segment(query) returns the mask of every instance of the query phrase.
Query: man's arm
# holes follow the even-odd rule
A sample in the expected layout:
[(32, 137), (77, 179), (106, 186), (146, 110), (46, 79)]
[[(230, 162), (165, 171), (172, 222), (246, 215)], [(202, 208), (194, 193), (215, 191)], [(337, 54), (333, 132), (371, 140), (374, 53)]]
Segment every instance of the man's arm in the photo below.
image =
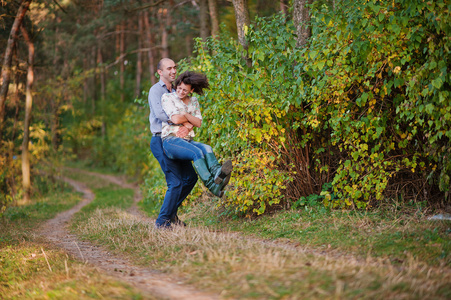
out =
[(149, 92), (148, 100), (150, 108), (154, 113), (155, 115), (160, 121), (165, 122), (169, 121), (169, 117), (165, 113), (161, 104), (161, 98), (164, 93), (162, 93), (156, 89), (151, 88)]

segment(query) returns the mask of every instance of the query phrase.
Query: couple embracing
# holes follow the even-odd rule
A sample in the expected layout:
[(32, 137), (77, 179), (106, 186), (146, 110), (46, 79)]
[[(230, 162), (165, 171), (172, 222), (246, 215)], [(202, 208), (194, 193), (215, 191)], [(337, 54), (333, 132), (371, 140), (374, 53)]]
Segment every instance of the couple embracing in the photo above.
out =
[(229, 182), (233, 166), (230, 160), (225, 161), (223, 165), (219, 163), (214, 154), (211, 146), (194, 141), (195, 134), (194, 127), (200, 127), (202, 123), (202, 117), (198, 100), (191, 93), (202, 95), (204, 90), (210, 87), (205, 75), (189, 71), (183, 73), (176, 78), (177, 68), (173, 60), (164, 57), (158, 64), (157, 71), (161, 80), (150, 88), (148, 100), (150, 108), (149, 122), (152, 135), (150, 146), (152, 153), (158, 161), (165, 175), (168, 188), (156, 223), (156, 228), (169, 228), (173, 225), (186, 225), (178, 219), (177, 212), (178, 208), (189, 194), (196, 184), (198, 175), (206, 187), (216, 196), (222, 197), (224, 188)]

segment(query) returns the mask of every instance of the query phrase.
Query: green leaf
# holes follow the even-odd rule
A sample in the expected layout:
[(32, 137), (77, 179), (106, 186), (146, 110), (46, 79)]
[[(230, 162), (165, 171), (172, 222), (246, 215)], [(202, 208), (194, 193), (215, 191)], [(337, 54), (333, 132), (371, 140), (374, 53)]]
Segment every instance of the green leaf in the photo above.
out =
[(436, 79), (432, 81), (432, 85), (437, 89), (440, 89), (443, 84), (443, 82), (441, 78), (439, 77), (437, 78)]

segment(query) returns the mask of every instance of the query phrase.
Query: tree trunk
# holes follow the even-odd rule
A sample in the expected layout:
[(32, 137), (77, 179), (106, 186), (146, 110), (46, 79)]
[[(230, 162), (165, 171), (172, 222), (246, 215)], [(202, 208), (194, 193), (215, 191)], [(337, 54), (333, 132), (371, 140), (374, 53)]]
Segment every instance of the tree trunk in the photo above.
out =
[[(11, 140), (15, 140), (17, 128), (17, 124), (19, 120), (20, 104), (20, 83), (19, 72), (15, 72), (14, 82), (15, 86), (15, 92), (13, 97), (13, 101), (15, 105), (15, 113), (14, 120), (11, 137)], [(15, 47), (15, 53), (14, 55), (16, 63), (16, 69), (19, 70), (19, 61), (17, 53), (17, 47)], [(12, 147), (14, 147), (14, 145), (12, 142)]]
[(121, 102), (124, 102), (125, 94), (124, 96), (125, 78), (125, 63), (124, 65), (125, 59), (124, 60), (125, 54), (125, 31), (126, 27), (125, 25), (125, 21), (123, 21), (121, 26), (120, 37), (120, 86)]
[(168, 9), (164, 7), (158, 10), (158, 19), (160, 24), (161, 40), (161, 58), (165, 58), (169, 57), (168, 44), (168, 34), (167, 30), (168, 16)]
[[(16, 133), (19, 120), (20, 106), (20, 82), (19, 73), (20, 72), (16, 71), (14, 78), (15, 91), (14, 92), (13, 101), (15, 105), (15, 110), (14, 121), (12, 130), (11, 139), (13, 142), (16, 138)], [(16, 189), (15, 174), (8, 174), (11, 175), (7, 179), (7, 183), (11, 190), (11, 196), (14, 202), (16, 195)], [(15, 147), (14, 143), (9, 143), (9, 150), (8, 148), (9, 153), (7, 157), (8, 163), (10, 170), (14, 170), (13, 162), (14, 164), (14, 153)], [(16, 70), (20, 70), (19, 69), (19, 61), (17, 51), (17, 47), (14, 47), (14, 59), (16, 62)]]
[(88, 96), (89, 88), (88, 80), (87, 71), (89, 67), (87, 58), (85, 56), (83, 59), (83, 68), (84, 72), (83, 85), (83, 103), (86, 104)]
[(219, 34), (219, 16), (217, 6), (217, 0), (208, 0), (210, 17), (211, 25), (211, 33), (213, 38), (216, 38)]
[(247, 0), (233, 0), (233, 4), (235, 12), (236, 22), (237, 27), (238, 39), (239, 42), (243, 47), (246, 51), (248, 49), (248, 45), (245, 36), (245, 27), (249, 27), (250, 23), (250, 20), (248, 7)]
[(186, 35), (185, 38), (185, 45), (187, 56), (188, 56), (190, 52), (191, 54), (193, 50), (192, 45), (193, 38), (189, 35)]
[(309, 7), (306, 5), (312, 3), (312, 0), (294, 0), (293, 7), (293, 22), (295, 26), (297, 35), (297, 47), (301, 47), (305, 46), (308, 40), (311, 35), (311, 30), (309, 26), (310, 18), (309, 11)]
[(151, 83), (153, 86), (156, 82), (155, 72), (155, 64), (153, 52), (152, 48), (153, 44), (152, 42), (152, 38), (148, 13), (146, 10), (144, 13), (144, 21), (146, 36), (146, 45), (148, 49), (148, 53), (149, 69)]
[(30, 199), (31, 187), (30, 170), (29, 147), (29, 130), (31, 118), (32, 106), (32, 87), (34, 79), (34, 72), (33, 68), (34, 62), (34, 45), (27, 32), (23, 26), (22, 28), (22, 33), (28, 45), (28, 68), (27, 73), (26, 96), (25, 110), (24, 129), (24, 134), (22, 146), (22, 164), (23, 186), (24, 194), (23, 199), (21, 204), (25, 204), (29, 203)]
[[(141, 86), (142, 68), (142, 51), (138, 51), (137, 55), (136, 76), (136, 78), (135, 97), (139, 97), (140, 93)], [(138, 40), (138, 49), (141, 50), (143, 45), (142, 41), (143, 41), (144, 37), (143, 36), (143, 22), (144, 14), (139, 12), (138, 17), (138, 33), (139, 31)]]
[(106, 139), (106, 132), (107, 128), (106, 119), (106, 83), (105, 68), (103, 65), (103, 58), (101, 49), (99, 44), (98, 51), (98, 56), (97, 54), (100, 79), (101, 89), (101, 93), (102, 125), (101, 130), (103, 140), (104, 139)]
[(204, 42), (205, 42), (208, 36), (209, 36), (208, 23), (208, 11), (207, 4), (208, 6), (207, 0), (199, 0), (199, 6), (200, 12), (199, 10), (200, 26), (200, 36)]
[(286, 0), (279, 0), (280, 2), (280, 11), (286, 16), (288, 12), (287, 11), (288, 5), (287, 7)]
[[(50, 127), (51, 133), (51, 141), (52, 149), (56, 152), (58, 145), (58, 132), (57, 134), (59, 123), (59, 118), (58, 114), (59, 106), (63, 92), (52, 96), (51, 101), (50, 99), (51, 113)], [(55, 47), (53, 59), (53, 66), (60, 66), (59, 61), (64, 54), (64, 42), (60, 39), (59, 34), (59, 27), (55, 28), (55, 37), (54, 35), (55, 43)], [(68, 63), (65, 61), (62, 68), (58, 70), (55, 69), (56, 73), (64, 74), (65, 70), (65, 65)], [(57, 13), (55, 18), (58, 25), (61, 23), (61, 19)]]
[(10, 78), (10, 70), (12, 58), (13, 47), (17, 38), (18, 32), (23, 20), (32, 0), (23, 0), (19, 8), (15, 19), (12, 27), (10, 33), (5, 51), (1, 74), (2, 78), (2, 85), (0, 89), (0, 141), (2, 141), (3, 136), (3, 132), (5, 113), (5, 104), (9, 86)]
[[(90, 83), (91, 97), (91, 102), (92, 114), (94, 117), (96, 110), (97, 88), (97, 82), (96, 78), (97, 78), (96, 72), (92, 72), (91, 75)], [(90, 63), (92, 70), (96, 70), (96, 53), (97, 51), (95, 46), (91, 47)]]

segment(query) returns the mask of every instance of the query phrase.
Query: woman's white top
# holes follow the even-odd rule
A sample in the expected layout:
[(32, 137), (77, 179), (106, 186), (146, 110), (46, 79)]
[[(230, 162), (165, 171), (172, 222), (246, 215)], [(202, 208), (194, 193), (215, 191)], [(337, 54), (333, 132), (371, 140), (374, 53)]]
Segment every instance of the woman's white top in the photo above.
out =
[[(186, 105), (179, 97), (175, 92), (164, 94), (161, 99), (161, 104), (165, 112), (170, 120), (173, 115), (182, 114), (184, 111), (202, 120), (199, 103), (196, 97), (190, 97), (190, 102)], [(162, 122), (162, 132), (161, 137), (163, 138), (171, 134), (175, 134), (179, 131), (180, 125), (169, 124), (168, 122)], [(192, 139), (195, 135), (194, 130), (191, 130), (188, 135)]]

